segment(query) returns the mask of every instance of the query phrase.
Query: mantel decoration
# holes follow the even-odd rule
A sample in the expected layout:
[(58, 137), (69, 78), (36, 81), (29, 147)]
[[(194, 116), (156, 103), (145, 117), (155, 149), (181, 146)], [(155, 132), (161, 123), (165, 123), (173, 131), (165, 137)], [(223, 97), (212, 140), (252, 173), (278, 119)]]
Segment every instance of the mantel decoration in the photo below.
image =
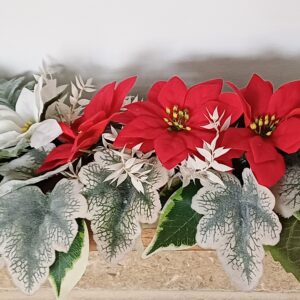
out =
[[(89, 226), (100, 254), (110, 263), (116, 263), (132, 250), (142, 231), (141, 223), (157, 223), (156, 233), (142, 255), (145, 259), (159, 251), (184, 249), (196, 246), (215, 250), (217, 255), (234, 286), (241, 290), (254, 290), (263, 274), (263, 259), (267, 250), (275, 260), (280, 262), (285, 270), (300, 280), (300, 154), (300, 81), (289, 82), (274, 91), (272, 84), (255, 74), (244, 89), (217, 78), (188, 88), (180, 78), (175, 76), (166, 81), (158, 81), (151, 87), (145, 100), (129, 95), (137, 77), (107, 84), (97, 92), (92, 79), (83, 80), (81, 76), (76, 76), (70, 84), (61, 85), (54, 70), (44, 68), (30, 79), (23, 77), (0, 81), (0, 266), (6, 266), (16, 286), (27, 294), (35, 293), (48, 278), (58, 299), (64, 299), (82, 276), (88, 263), (89, 249)], [(231, 92), (222, 92), (224, 85), (230, 86)]]

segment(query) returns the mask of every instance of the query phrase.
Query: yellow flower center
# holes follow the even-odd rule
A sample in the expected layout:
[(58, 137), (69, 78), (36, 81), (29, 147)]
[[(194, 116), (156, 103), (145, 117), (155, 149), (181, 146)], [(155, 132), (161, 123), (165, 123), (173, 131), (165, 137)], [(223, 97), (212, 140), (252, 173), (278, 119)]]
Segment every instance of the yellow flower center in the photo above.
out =
[(250, 129), (254, 131), (257, 134), (265, 137), (270, 136), (271, 136), (280, 120), (277, 118), (275, 114), (274, 113), (271, 117), (269, 114), (265, 114), (267, 115), (260, 116), (256, 118), (254, 122), (253, 122), (249, 125)]
[(180, 131), (182, 130), (191, 131), (191, 127), (187, 126), (187, 123), (190, 117), (189, 114), (188, 109), (182, 109), (184, 110), (179, 109), (177, 105), (174, 105), (172, 109), (171, 109), (167, 107), (165, 111), (166, 111), (167, 117), (163, 118), (163, 119), (168, 125), (168, 130), (171, 131)]
[(21, 129), (22, 133), (23, 133), (27, 132), (32, 125), (33, 125), (33, 122), (29, 121), (28, 122), (27, 121)]

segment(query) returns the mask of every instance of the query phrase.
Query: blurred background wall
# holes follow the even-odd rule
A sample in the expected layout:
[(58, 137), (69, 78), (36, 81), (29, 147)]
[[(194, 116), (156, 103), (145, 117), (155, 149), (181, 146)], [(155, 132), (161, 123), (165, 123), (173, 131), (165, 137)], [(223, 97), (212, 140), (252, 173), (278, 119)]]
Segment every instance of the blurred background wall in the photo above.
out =
[(203, 80), (216, 77), (223, 77), (228, 80), (232, 80), (243, 86), (253, 72), (257, 72), (270, 79), (277, 85), (285, 81), (300, 78), (300, 0), (294, 0), (131, 0), (0, 0), (0, 77), (8, 77), (31, 70), (36, 72), (44, 59), (51, 63), (65, 65), (65, 75), (79, 72), (84, 76), (93, 76), (99, 83), (135, 74), (139, 75), (137, 89), (143, 91), (155, 80), (167, 78), (177, 73), (191, 84)]

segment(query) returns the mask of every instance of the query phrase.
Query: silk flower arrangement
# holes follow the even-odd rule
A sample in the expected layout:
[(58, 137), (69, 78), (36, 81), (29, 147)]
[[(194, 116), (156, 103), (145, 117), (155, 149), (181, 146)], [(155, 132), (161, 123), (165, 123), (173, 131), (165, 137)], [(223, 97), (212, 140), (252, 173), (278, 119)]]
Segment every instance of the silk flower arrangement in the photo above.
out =
[(107, 84), (91, 97), (96, 90), (91, 79), (85, 81), (78, 75), (70, 85), (59, 85), (54, 73), (44, 70), (31, 81), (22, 77), (0, 81), (0, 180), (0, 260), (7, 268), (14, 282), (24, 293), (33, 294), (49, 278), (58, 299), (65, 298), (81, 277), (88, 263), (89, 239), (86, 221), (88, 219), (99, 253), (110, 263), (120, 261), (134, 246), (141, 233), (141, 223), (157, 223), (157, 229), (152, 241), (142, 255), (144, 259), (160, 251), (185, 249), (196, 245), (215, 250), (233, 285), (242, 290), (251, 290), (256, 287), (262, 274), (265, 251), (270, 251), (274, 259), (278, 261), (300, 281), (299, 253), (300, 207), (299, 155), (300, 141), (300, 81), (286, 83), (274, 92), (272, 84), (255, 74), (244, 89), (227, 82), (233, 92), (223, 92), (223, 80), (218, 78), (189, 87), (176, 75), (167, 81), (158, 81), (151, 87), (145, 101), (129, 95), (137, 77)]

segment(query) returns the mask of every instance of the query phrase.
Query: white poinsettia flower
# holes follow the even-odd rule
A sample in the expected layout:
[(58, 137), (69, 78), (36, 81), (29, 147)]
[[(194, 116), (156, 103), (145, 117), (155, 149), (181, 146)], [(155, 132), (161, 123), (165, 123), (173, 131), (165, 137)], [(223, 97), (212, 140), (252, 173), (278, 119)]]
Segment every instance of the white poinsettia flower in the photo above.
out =
[(31, 147), (39, 148), (48, 144), (60, 135), (62, 131), (57, 121), (53, 119), (48, 119), (40, 122), (41, 115), (44, 107), (44, 103), (42, 99), (43, 79), (41, 78), (35, 86), (33, 92), (25, 88), (23, 88), (17, 101), (15, 111), (4, 105), (0, 105), (0, 149), (3, 149), (15, 146), (20, 140), (27, 139), (29, 142)]

